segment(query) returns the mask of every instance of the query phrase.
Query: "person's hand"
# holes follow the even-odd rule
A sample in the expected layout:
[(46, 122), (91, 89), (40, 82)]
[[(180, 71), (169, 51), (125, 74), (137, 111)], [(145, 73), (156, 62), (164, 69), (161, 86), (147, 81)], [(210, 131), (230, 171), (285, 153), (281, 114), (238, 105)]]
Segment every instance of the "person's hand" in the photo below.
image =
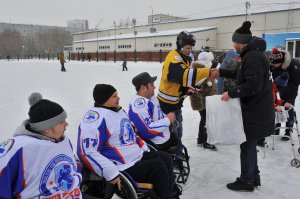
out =
[(290, 109), (292, 106), (293, 105), (287, 102), (284, 104), (284, 106), (285, 108)]
[(118, 177), (111, 181), (108, 182), (115, 185), (117, 184), (119, 190), (121, 191), (121, 181), (119, 175)]
[(230, 95), (229, 97), (228, 92), (224, 92), (222, 95), (221, 100), (226, 101), (228, 101), (230, 99)]
[(176, 116), (174, 112), (171, 112), (169, 113), (165, 116), (169, 119), (170, 123), (172, 123), (176, 120)]
[(195, 88), (191, 86), (188, 88), (187, 95), (189, 95), (193, 94), (198, 93), (198, 90), (200, 89)]
[(220, 74), (219, 73), (219, 69), (217, 68), (212, 68), (214, 69), (210, 69), (210, 77), (214, 79), (218, 78)]
[(281, 107), (280, 106), (276, 106), (278, 107), (275, 107), (275, 111), (278, 112), (282, 112), (283, 111)]

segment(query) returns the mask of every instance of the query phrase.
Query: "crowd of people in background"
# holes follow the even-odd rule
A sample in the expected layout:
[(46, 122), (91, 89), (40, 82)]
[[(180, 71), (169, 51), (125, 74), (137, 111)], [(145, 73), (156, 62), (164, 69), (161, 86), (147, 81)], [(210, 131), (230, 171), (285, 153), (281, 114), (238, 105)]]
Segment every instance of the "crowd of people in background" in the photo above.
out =
[[(169, 52), (165, 59), (162, 69), (162, 73), (157, 95), (156, 96), (154, 83), (157, 77), (144, 72), (133, 77), (132, 83), (136, 90), (136, 94), (130, 99), (128, 115), (119, 104), (120, 97), (115, 87), (108, 84), (96, 84), (93, 93), (94, 104), (88, 109), (79, 125), (78, 132), (77, 154), (73, 154), (73, 149), (70, 140), (63, 134), (68, 124), (66, 120), (67, 114), (59, 104), (43, 98), (39, 93), (33, 93), (29, 98), (30, 107), (29, 112), (29, 118), (22, 123), (11, 139), (1, 143), (0, 152), (0, 198), (27, 198), (44, 197), (51, 198), (65, 194), (77, 198), (81, 198), (80, 184), (82, 180), (81, 169), (85, 169), (105, 178), (105, 180), (119, 188), (121, 184), (119, 173), (125, 171), (136, 181), (152, 183), (154, 192), (161, 198), (167, 199), (178, 198), (180, 194), (174, 180), (173, 171), (173, 164), (169, 154), (165, 150), (171, 147), (176, 143), (176, 155), (181, 156), (183, 152), (183, 123), (182, 111), (183, 103), (186, 96), (190, 96), (192, 109), (200, 113), (199, 129), (194, 129), (198, 137), (195, 143), (204, 148), (216, 151), (217, 147), (207, 142), (205, 97), (217, 94), (222, 95), (221, 99), (226, 102), (232, 98), (240, 98), (246, 141), (240, 145), (240, 160), (241, 172), (234, 182), (227, 184), (228, 189), (238, 191), (254, 191), (254, 187), (261, 186), (256, 147), (259, 142), (271, 134), (280, 134), (279, 129), (275, 130), (275, 111), (282, 111), (277, 106), (281, 106), (289, 112), (289, 118), (285, 125), (289, 128), (293, 126), (293, 119), (292, 108), (295, 104), (300, 82), (300, 65), (298, 61), (292, 58), (289, 52), (277, 49), (273, 49), (269, 59), (265, 56), (266, 44), (264, 39), (252, 35), (251, 28), (251, 22), (245, 21), (242, 26), (235, 30), (232, 36), (234, 50), (228, 51), (220, 67), (211, 52), (201, 52), (198, 56), (192, 57), (191, 53), (197, 39), (190, 33), (183, 31), (178, 34), (176, 42), (176, 49)], [(159, 151), (150, 151), (143, 139), (149, 140), (158, 146)], [(64, 66), (65, 60), (62, 52), (59, 56), (62, 72), (66, 71)], [(288, 140), (291, 135), (291, 130), (287, 129), (282, 140)], [(123, 71), (127, 69), (127, 59), (122, 63)], [(282, 125), (278, 123), (276, 127)]]

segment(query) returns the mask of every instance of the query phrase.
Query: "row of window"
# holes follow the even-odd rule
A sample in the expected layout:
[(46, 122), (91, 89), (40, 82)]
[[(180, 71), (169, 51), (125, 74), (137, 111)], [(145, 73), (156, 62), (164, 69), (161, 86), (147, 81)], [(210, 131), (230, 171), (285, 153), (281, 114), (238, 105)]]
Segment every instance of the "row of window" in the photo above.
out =
[[(154, 46), (155, 48), (168, 47), (172, 47), (172, 43), (155, 43)], [(130, 45), (118, 45), (118, 49), (132, 48), (133, 47), (129, 44)], [(99, 49), (110, 49), (110, 46), (99, 46)], [(84, 47), (76, 47), (76, 50), (84, 50)]]
[(110, 46), (99, 46), (99, 49), (110, 49)]
[(84, 47), (76, 47), (76, 50), (84, 50)]
[(172, 43), (156, 43), (155, 42), (154, 47), (172, 47)]

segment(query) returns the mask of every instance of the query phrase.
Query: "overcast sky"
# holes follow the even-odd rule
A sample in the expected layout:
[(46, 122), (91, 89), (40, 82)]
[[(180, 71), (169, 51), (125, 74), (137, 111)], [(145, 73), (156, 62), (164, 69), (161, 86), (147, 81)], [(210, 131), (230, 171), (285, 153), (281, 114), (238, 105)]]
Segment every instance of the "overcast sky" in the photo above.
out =
[[(80, 0), (0, 0), (0, 22), (11, 23), (48, 25), (67, 26), (67, 21), (74, 19), (87, 19), (89, 22), (89, 28), (94, 29), (99, 24), (99, 29), (111, 28), (115, 20), (117, 24), (121, 19), (131, 19), (136, 18), (138, 25), (147, 24), (147, 16), (152, 15), (152, 9), (154, 14), (166, 14), (183, 17), (192, 18), (210, 17), (214, 16), (238, 14), (245, 12), (245, 0), (164, 0)], [(249, 12), (254, 12), (261, 8), (269, 10), (280, 7), (288, 9), (290, 0), (257, 0), (255, 1), (249, 1), (251, 5)], [(300, 2), (296, 2), (294, 7), (300, 7)]]

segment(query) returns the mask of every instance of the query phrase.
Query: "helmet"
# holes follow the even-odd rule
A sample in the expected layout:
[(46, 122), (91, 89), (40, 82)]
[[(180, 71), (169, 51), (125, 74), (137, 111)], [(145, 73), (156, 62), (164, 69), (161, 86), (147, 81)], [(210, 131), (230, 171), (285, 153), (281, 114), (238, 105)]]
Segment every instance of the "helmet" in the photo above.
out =
[(177, 42), (176, 40), (177, 49), (181, 49), (183, 46), (188, 45), (194, 46), (196, 42), (195, 37), (190, 33), (186, 31), (184, 31), (180, 32), (177, 36)]

